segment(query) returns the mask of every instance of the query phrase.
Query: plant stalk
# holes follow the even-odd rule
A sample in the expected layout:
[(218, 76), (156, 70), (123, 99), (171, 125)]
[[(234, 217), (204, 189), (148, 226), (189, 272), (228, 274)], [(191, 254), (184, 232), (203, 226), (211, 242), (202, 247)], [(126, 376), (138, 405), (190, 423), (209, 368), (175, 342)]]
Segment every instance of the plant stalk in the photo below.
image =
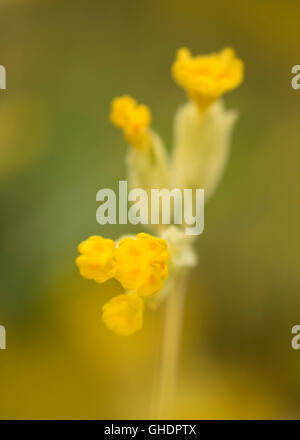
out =
[(174, 405), (176, 401), (176, 394), (178, 366), (181, 339), (186, 289), (186, 272), (180, 272), (174, 281), (174, 289), (169, 295), (166, 301), (164, 325), (161, 352), (160, 370), (157, 377), (156, 396), (154, 403), (153, 413), (157, 419), (169, 418), (173, 418)]

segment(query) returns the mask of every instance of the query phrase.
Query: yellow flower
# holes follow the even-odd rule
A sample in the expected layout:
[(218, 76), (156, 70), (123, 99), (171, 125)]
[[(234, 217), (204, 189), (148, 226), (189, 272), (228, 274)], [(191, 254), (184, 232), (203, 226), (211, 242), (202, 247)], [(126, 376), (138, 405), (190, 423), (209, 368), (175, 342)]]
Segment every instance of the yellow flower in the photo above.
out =
[(144, 105), (138, 105), (136, 101), (131, 97), (126, 95), (124, 96), (115, 98), (112, 102), (111, 109), (110, 118), (113, 124), (121, 128), (128, 143), (139, 149), (143, 149), (146, 148), (149, 142), (149, 134), (148, 130), (151, 120), (151, 113), (148, 107)]
[(112, 240), (103, 238), (99, 236), (92, 236), (78, 246), (78, 250), (82, 255), (76, 258), (76, 263), (80, 271), (80, 274), (87, 279), (94, 280), (99, 283), (102, 283), (113, 277), (115, 272), (115, 267), (113, 257), (114, 256), (115, 244)]
[(143, 324), (144, 301), (135, 293), (128, 293), (126, 294), (122, 294), (113, 298), (103, 306), (102, 312), (103, 310), (102, 317), (104, 322), (107, 327), (119, 335), (130, 335), (141, 329)]
[(222, 94), (235, 88), (242, 82), (244, 66), (242, 61), (236, 57), (233, 49), (229, 48), (225, 48), (221, 52), (203, 56), (192, 57), (188, 49), (182, 48), (177, 51), (177, 57), (172, 67), (172, 71), (175, 81), (186, 90), (190, 98), (196, 101), (200, 109), (204, 110), (216, 99)]
[(126, 290), (136, 290), (140, 296), (148, 296), (157, 292), (163, 287), (164, 281), (168, 275), (168, 267), (167, 265), (169, 257), (165, 240), (159, 238), (155, 238), (145, 233), (137, 234), (136, 239), (130, 238), (126, 238), (121, 241), (115, 253), (116, 271), (115, 277), (122, 285)]

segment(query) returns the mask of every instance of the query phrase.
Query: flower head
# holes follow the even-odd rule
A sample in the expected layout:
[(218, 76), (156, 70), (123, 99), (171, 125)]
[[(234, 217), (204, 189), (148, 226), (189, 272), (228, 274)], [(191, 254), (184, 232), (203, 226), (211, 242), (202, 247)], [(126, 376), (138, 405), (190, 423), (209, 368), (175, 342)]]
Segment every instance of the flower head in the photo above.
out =
[(113, 298), (102, 307), (102, 317), (105, 324), (109, 329), (120, 335), (130, 335), (141, 329), (143, 324), (144, 301), (139, 296), (137, 293), (129, 293), (125, 294), (122, 294)]
[(115, 253), (115, 259), (117, 268), (115, 277), (122, 285), (126, 289), (135, 289), (140, 296), (148, 296), (157, 292), (162, 288), (164, 281), (168, 275), (168, 254), (166, 241), (162, 239), (153, 237), (148, 234), (142, 233), (137, 235), (136, 239), (130, 238), (126, 238), (121, 241)]
[[(126, 140), (133, 148), (128, 148), (126, 161), (129, 189), (142, 188), (149, 195), (153, 188), (165, 189), (178, 188), (182, 190), (189, 188), (204, 188), (206, 201), (214, 192), (224, 171), (229, 154), (231, 133), (237, 112), (227, 111), (219, 97), (224, 93), (237, 87), (243, 81), (243, 62), (235, 56), (233, 49), (225, 48), (219, 53), (203, 56), (192, 57), (188, 49), (184, 48), (178, 51), (172, 70), (175, 81), (185, 89), (191, 99), (177, 110), (175, 117), (173, 151), (170, 158), (161, 137), (150, 127), (151, 113), (147, 106), (138, 104), (133, 98), (127, 95), (112, 100), (110, 118), (113, 124), (121, 128)], [(149, 198), (144, 198), (138, 210), (147, 214), (140, 215), (141, 223), (149, 226), (159, 238), (143, 233), (139, 234), (135, 237), (126, 237), (115, 243), (111, 240), (96, 236), (92, 237), (80, 244), (78, 249), (81, 254), (76, 261), (82, 276), (100, 283), (104, 282), (112, 278), (117, 279), (125, 290), (124, 294), (115, 297), (103, 306), (103, 320), (107, 327), (120, 335), (131, 335), (142, 327), (145, 304), (154, 309), (166, 296), (174, 294), (179, 279), (185, 278), (187, 270), (197, 263), (193, 241), (186, 238), (180, 227), (168, 226), (155, 221), (151, 226), (143, 219), (149, 212)]]
[(76, 258), (76, 263), (80, 271), (80, 274), (87, 279), (94, 280), (99, 283), (102, 283), (113, 277), (115, 270), (115, 266), (113, 258), (115, 248), (115, 244), (112, 240), (103, 238), (99, 236), (92, 236), (78, 246), (78, 250), (82, 255)]
[(180, 48), (177, 53), (177, 57), (172, 67), (173, 76), (176, 82), (186, 90), (190, 98), (196, 101), (198, 105), (201, 109), (205, 109), (217, 98), (224, 93), (237, 87), (243, 81), (243, 62), (235, 56), (234, 50), (230, 48), (225, 48), (220, 52), (202, 56), (192, 57), (189, 50), (185, 48)]
[(149, 109), (146, 105), (138, 105), (136, 101), (131, 97), (125, 94), (124, 96), (115, 98), (112, 102), (111, 109), (110, 118), (113, 124), (114, 124), (122, 129), (126, 140), (132, 145), (138, 149), (142, 149), (146, 148), (149, 141), (149, 135), (148, 130), (151, 120), (151, 113)]

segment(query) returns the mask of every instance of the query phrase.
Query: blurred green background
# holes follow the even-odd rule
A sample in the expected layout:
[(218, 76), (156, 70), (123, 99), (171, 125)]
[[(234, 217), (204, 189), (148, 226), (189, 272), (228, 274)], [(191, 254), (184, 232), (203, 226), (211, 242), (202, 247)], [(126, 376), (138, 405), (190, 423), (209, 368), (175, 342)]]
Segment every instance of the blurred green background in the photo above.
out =
[(230, 44), (246, 64), (245, 81), (241, 87), (225, 97), (226, 107), (238, 109), (240, 115), (234, 134), (230, 161), (221, 185), (205, 212), (205, 232), (198, 241), (199, 264), (190, 279), (184, 328), (175, 416), (179, 418), (298, 418), (300, 406), (300, 353), (291, 349), (291, 327), (300, 323), (299, 229), (300, 219), (299, 126), (300, 92), (291, 88), (291, 67), (300, 63), (300, 38), (299, 33), (300, 3), (296, 0), (217, 1), (213, 2), (165, 0), (134, 1), (0, 0), (0, 63), (7, 69), (7, 90), (0, 92), (0, 202), (1, 206), (0, 287), (0, 324), (5, 325), (7, 333), (7, 351), (0, 350), (0, 418), (148, 418), (153, 374), (162, 325), (163, 311), (147, 312), (143, 330), (131, 338), (118, 338), (106, 330), (101, 320), (101, 305), (121, 289), (115, 282), (97, 285), (81, 278), (74, 264), (78, 243), (90, 235), (97, 234), (113, 238), (136, 229), (120, 226), (99, 226), (96, 222), (96, 192), (102, 187), (115, 187), (125, 176), (124, 158), (126, 146), (118, 130), (111, 126), (108, 116), (110, 101), (115, 96), (128, 93), (149, 105), (153, 113), (153, 124), (171, 149), (173, 113), (186, 97), (171, 79), (170, 69), (177, 47), (188, 46), (194, 54), (214, 52)]

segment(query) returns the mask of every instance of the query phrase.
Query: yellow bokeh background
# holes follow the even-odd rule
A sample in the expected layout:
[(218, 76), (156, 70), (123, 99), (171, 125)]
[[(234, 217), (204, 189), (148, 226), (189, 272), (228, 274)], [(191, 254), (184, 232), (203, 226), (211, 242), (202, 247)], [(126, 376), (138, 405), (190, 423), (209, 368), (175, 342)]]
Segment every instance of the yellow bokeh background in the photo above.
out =
[(114, 96), (127, 93), (150, 106), (154, 125), (171, 150), (173, 113), (186, 97), (171, 79), (170, 67), (177, 49), (187, 45), (195, 54), (216, 51), (231, 45), (245, 62), (245, 80), (242, 86), (225, 97), (226, 107), (238, 109), (239, 117), (234, 134), (229, 164), (216, 196), (206, 205), (204, 234), (198, 240), (199, 265), (191, 274), (186, 305), (174, 418), (298, 418), (300, 401), (300, 353), (291, 349), (291, 327), (300, 323), (299, 231), (300, 217), (299, 129), (300, 92), (291, 88), (291, 67), (299, 62), (299, 35), (300, 3), (295, 0), (218, 1), (214, 2), (165, 0), (139, 1), (1, 0), (0, 5), (0, 62), (7, 70), (7, 90), (0, 90), (0, 195), (1, 199), (0, 296), (0, 322), (7, 330), (7, 350), (0, 350), (0, 418), (136, 419), (149, 417), (155, 367), (161, 335), (164, 309), (146, 313), (143, 331), (129, 338), (117, 337), (106, 330), (101, 320), (101, 305), (122, 290), (114, 280), (101, 286), (80, 278), (75, 265), (78, 243), (90, 235), (98, 234), (116, 239), (121, 234), (142, 231), (134, 226), (101, 226), (96, 223), (96, 192), (102, 187), (117, 188), (118, 181), (125, 178), (124, 158), (126, 146), (118, 130), (111, 126), (108, 116), (110, 101)]

